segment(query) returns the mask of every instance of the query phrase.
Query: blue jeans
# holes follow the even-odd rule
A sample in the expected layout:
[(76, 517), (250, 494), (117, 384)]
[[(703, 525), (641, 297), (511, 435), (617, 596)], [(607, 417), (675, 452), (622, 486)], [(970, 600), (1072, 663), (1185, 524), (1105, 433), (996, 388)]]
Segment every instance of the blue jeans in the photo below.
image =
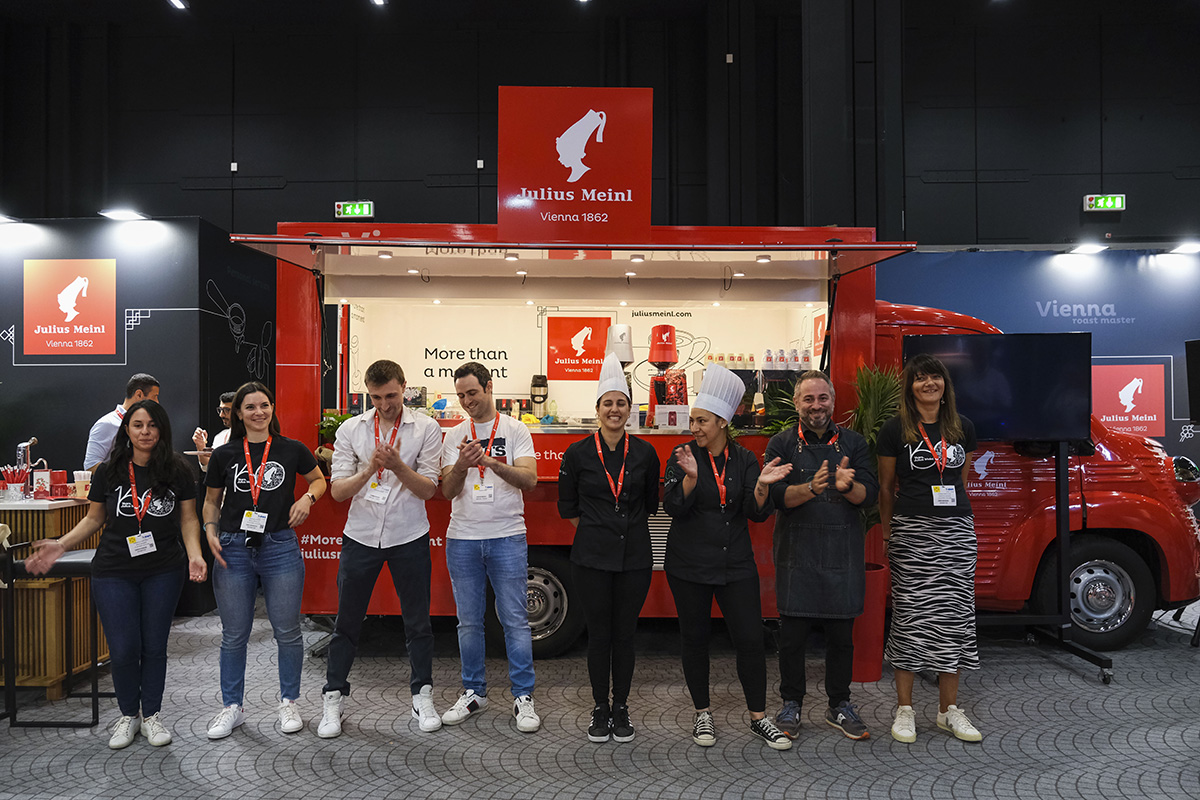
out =
[(260, 548), (246, 548), (244, 532), (221, 532), (222, 555), (228, 566), (223, 568), (218, 563), (213, 566), (213, 587), (222, 623), (222, 638), (219, 663), (223, 705), (243, 704), (247, 647), (252, 628), (258, 584), (261, 580), (267, 612), (278, 648), (278, 665), (281, 700), (298, 699), (303, 655), (303, 643), (300, 625), (300, 612), (305, 570), (296, 535), (291, 528), (264, 534)]
[(128, 577), (93, 576), (91, 582), (92, 591), (110, 651), (112, 677), (119, 708), (123, 716), (137, 716), (139, 712), (148, 717), (160, 711), (165, 684), (168, 635), (187, 572), (181, 567), (164, 572)]
[(531, 633), (527, 613), (527, 590), (528, 568), (526, 535), (480, 540), (446, 539), (446, 558), (459, 620), (457, 628), (464, 689), (469, 689), (481, 696), (486, 696), (484, 615), (487, 583), (491, 582), (496, 599), (496, 613), (504, 631), (512, 695), (516, 697), (533, 694), (534, 674)]

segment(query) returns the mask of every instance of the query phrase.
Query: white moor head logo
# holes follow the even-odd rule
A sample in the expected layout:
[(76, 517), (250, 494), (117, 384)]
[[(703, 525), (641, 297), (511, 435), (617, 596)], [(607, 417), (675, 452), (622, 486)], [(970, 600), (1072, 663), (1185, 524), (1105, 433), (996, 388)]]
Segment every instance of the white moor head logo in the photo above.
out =
[(1118, 392), (1118, 399), (1124, 406), (1124, 412), (1129, 413), (1135, 406), (1134, 395), (1142, 393), (1143, 383), (1143, 379), (1139, 377), (1135, 377)]
[(592, 338), (592, 328), (589, 326), (585, 326), (574, 335), (571, 340), (571, 344), (575, 351), (575, 356), (581, 356), (584, 352), (585, 347), (584, 343)]
[(596, 141), (602, 144), (604, 127), (606, 122), (606, 114), (602, 111), (590, 110), (573, 124), (556, 139), (556, 146), (559, 157), (558, 162), (572, 171), (567, 180), (570, 184), (577, 181), (591, 168), (581, 162), (586, 155), (586, 146), (593, 132), (596, 131)]
[(76, 307), (79, 296), (87, 297), (88, 278), (80, 276), (75, 278), (72, 282), (57, 295), (59, 308), (65, 315), (65, 322), (71, 322), (79, 313)]

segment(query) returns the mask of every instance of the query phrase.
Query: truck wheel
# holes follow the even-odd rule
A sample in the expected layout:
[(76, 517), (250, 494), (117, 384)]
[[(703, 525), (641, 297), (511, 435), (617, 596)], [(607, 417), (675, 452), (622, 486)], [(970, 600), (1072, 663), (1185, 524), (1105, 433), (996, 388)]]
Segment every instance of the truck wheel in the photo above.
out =
[[(530, 547), (528, 554), (527, 608), (533, 643), (534, 658), (549, 658), (562, 654), (577, 641), (584, 628), (583, 610), (578, 601), (571, 596), (572, 583), (569, 559), (553, 551)], [(494, 609), (494, 596), (489, 587), (485, 626), (489, 649), (498, 655), (504, 652), (504, 634)]]
[[(1145, 561), (1131, 548), (1115, 540), (1096, 535), (1079, 537), (1072, 543), (1069, 553), (1069, 597), (1074, 630), (1073, 639), (1088, 648), (1105, 651), (1121, 649), (1145, 630), (1155, 606), (1155, 581)], [(1057, 593), (1058, 557), (1052, 554), (1037, 576), (1033, 594), (1035, 607), (1039, 613), (1054, 613), (1058, 610)]]

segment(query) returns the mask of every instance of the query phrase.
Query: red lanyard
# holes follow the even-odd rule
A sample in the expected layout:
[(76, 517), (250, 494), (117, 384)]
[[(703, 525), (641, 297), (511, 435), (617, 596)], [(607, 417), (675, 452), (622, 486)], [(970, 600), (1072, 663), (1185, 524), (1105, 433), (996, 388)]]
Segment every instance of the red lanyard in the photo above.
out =
[[(808, 443), (806, 437), (803, 427), (801, 426), (799, 430), (799, 435), (798, 450), (802, 449), (803, 445), (814, 446)], [(839, 430), (835, 427), (834, 434), (826, 445), (829, 446), (835, 446), (838, 440), (839, 434)], [(821, 445), (820, 440), (816, 444)]]
[(128, 465), (129, 469), (129, 477), (132, 494), (132, 503), (138, 523), (139, 531), (139, 535), (141, 533), (142, 521), (148, 509), (151, 499), (152, 492), (148, 492), (144, 502), (141, 502), (139, 497), (135, 479), (133, 462), (131, 460)]
[(729, 459), (728, 452), (728, 445), (724, 450), (724, 456), (725, 462), (718, 474), (715, 459), (710, 450), (708, 453), (718, 488), (719, 492), (721, 509), (724, 510), (727, 500), (727, 489), (725, 485), (725, 474)]
[(918, 426), (924, 441), (930, 452), (935, 464), (939, 470), (939, 478), (944, 481), (944, 477), (943, 472), (948, 459), (948, 451), (945, 440), (943, 435), (941, 439), (941, 446), (942, 450), (940, 458), (936, 452), (924, 428), (922, 423), (918, 422)]
[(272, 439), (269, 434), (264, 451), (257, 473), (252, 466), (248, 439), (243, 438), (244, 452), (247, 466), (249, 473), (248, 477), (249, 481), (254, 509), (257, 510), (257, 505), (260, 492), (262, 473), (267, 462)]
[[(492, 445), (499, 427), (499, 414), (494, 418), (493, 429), (487, 447), (485, 451), (485, 455), (491, 455)], [(477, 439), (474, 420), (470, 421), (470, 430), (471, 440), (474, 441)], [(480, 482), (483, 482), (485, 474), (485, 467), (481, 465), (478, 467), (480, 475)]]
[(618, 480), (615, 484), (612, 477), (605, 466), (603, 453), (601, 447), (601, 437), (598, 431), (595, 435), (597, 452), (600, 459), (602, 469), (607, 479), (615, 501), (615, 509), (619, 512), (619, 501), (625, 475), (625, 471), (629, 447), (629, 438), (626, 434), (624, 437), (624, 450)]
[[(394, 424), (391, 434), (387, 443), (389, 447), (393, 447), (395, 442), (401, 421), (403, 411), (401, 408), (401, 417), (398, 417)], [(377, 411), (374, 418), (374, 429), (375, 445), (377, 449), (380, 445), (382, 441), (380, 435), (379, 415)], [(377, 474), (378, 481), (382, 481), (384, 470), (380, 469)]]

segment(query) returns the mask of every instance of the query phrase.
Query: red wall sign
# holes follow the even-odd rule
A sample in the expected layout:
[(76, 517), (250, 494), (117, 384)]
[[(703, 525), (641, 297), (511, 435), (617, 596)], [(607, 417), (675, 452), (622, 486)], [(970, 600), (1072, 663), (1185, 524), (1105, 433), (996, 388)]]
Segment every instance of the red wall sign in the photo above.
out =
[(1134, 365), (1108, 365), (1092, 367), (1092, 398), (1093, 414), (1110, 429), (1148, 437), (1165, 436), (1165, 370), (1162, 364), (1138, 364)]
[(25, 355), (116, 354), (116, 336), (115, 259), (26, 259), (24, 264), (23, 309), (23, 351)]
[(553, 380), (598, 380), (605, 353), (607, 330), (611, 323), (610, 317), (560, 317), (547, 317), (547, 378)]
[(652, 90), (648, 88), (530, 87), (499, 86), (498, 233), (502, 239), (517, 242), (640, 243), (649, 239), (652, 147)]

